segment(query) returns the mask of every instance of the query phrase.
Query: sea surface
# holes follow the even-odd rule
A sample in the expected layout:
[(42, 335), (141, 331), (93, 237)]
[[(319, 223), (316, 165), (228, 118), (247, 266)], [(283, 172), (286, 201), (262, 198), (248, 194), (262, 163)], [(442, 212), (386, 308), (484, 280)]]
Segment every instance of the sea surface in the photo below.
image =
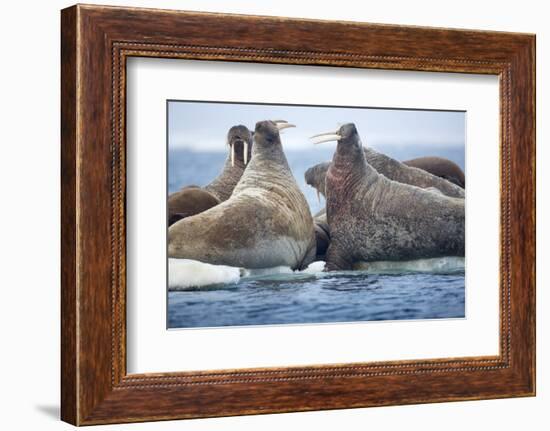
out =
[[(293, 272), (288, 269), (265, 273), (244, 272), (236, 268), (198, 268), (184, 265), (176, 270), (170, 265), (170, 288), (167, 296), (168, 328), (188, 328), (263, 325), (352, 322), (391, 320), (444, 319), (465, 317), (465, 283), (463, 259), (445, 259), (387, 268), (381, 266), (371, 270), (324, 273), (319, 265), (302, 272)], [(171, 150), (169, 154), (168, 175), (169, 194), (188, 184), (205, 185), (218, 174), (226, 157), (226, 153), (196, 152), (185, 150)], [(331, 159), (332, 151), (318, 151), (287, 151), (286, 155), (297, 182), (306, 197), (313, 214), (324, 207), (324, 200), (318, 201), (315, 190), (306, 185), (303, 177), (305, 170), (317, 163)], [(464, 150), (459, 148), (396, 148), (376, 149), (400, 160), (426, 155), (437, 155), (451, 159), (464, 169)]]
[(415, 273), (369, 274), (362, 272), (353, 272), (310, 274), (284, 274), (277, 276), (253, 277), (234, 282), (206, 287), (190, 288), (184, 291), (169, 291), (168, 296), (168, 328), (185, 328), (287, 324), (352, 322), (413, 319), (460, 318), (465, 317), (464, 271), (457, 270), (449, 273)]

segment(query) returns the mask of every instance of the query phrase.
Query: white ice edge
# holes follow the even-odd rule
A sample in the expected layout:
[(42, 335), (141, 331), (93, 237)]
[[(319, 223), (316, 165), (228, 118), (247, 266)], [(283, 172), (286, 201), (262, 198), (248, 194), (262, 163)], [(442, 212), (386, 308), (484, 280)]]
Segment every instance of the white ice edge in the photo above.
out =
[[(231, 284), (238, 283), (241, 279), (260, 278), (269, 278), (273, 276), (296, 274), (307, 274), (318, 277), (323, 277), (330, 274), (323, 271), (326, 263), (322, 261), (313, 262), (304, 271), (294, 271), (290, 268), (284, 266), (260, 269), (246, 269), (219, 265), (215, 265), (187, 259), (176, 259), (170, 258), (168, 264), (168, 287), (170, 291), (180, 291), (202, 287), (224, 284)], [(410, 261), (383, 261), (357, 264), (357, 270), (371, 274), (412, 273), (445, 273), (464, 270), (464, 257), (441, 257), (435, 258), (414, 260)]]

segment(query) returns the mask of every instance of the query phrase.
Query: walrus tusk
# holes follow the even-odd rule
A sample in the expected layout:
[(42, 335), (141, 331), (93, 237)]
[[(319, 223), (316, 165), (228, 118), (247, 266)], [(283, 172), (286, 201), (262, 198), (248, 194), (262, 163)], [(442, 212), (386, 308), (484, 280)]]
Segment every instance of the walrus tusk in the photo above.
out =
[(316, 190), (317, 194), (318, 201), (319, 205), (321, 202), (320, 198), (320, 194), (319, 190)]
[(336, 131), (321, 132), (323, 133), (316, 134), (309, 137), (310, 139), (318, 137), (327, 135), (331, 135), (338, 134), (338, 130), (334, 130)]
[(232, 144), (230, 144), (231, 148), (231, 164), (233, 168), (234, 166), (234, 160), (235, 156), (234, 149), (234, 145)]
[(319, 144), (324, 142), (337, 141), (343, 138), (342, 137), (342, 136), (338, 134), (330, 132), (312, 136), (312, 137), (309, 138), (312, 139), (313, 144)]
[(287, 128), (292, 128), (296, 127), (295, 125), (288, 123), (276, 123), (277, 128), (280, 132), (281, 131)]
[(246, 165), (248, 160), (248, 145), (247, 141), (244, 141), (243, 145), (244, 151), (243, 156), (244, 160), (244, 164)]
[(288, 121), (284, 120), (273, 120), (274, 123), (288, 123)]

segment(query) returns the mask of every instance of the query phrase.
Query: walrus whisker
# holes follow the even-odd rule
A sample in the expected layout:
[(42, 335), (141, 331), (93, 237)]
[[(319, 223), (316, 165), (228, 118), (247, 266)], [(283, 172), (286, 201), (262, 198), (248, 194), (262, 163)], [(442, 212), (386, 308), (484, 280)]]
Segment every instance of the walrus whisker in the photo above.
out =
[(337, 141), (343, 138), (342, 137), (342, 136), (338, 134), (325, 134), (325, 135), (309, 138), (312, 139), (312, 144), (318, 144), (326, 142)]

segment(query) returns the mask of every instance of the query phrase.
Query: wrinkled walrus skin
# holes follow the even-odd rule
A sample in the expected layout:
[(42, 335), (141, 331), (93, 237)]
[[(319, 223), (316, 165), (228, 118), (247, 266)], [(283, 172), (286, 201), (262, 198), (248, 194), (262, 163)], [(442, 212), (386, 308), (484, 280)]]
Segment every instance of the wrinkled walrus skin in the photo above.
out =
[[(227, 144), (229, 148), (229, 153), (224, 164), (222, 171), (214, 180), (203, 188), (196, 186), (187, 186), (171, 194), (168, 198), (168, 227), (183, 218), (189, 217), (202, 212), (228, 199), (236, 185), (240, 179), (246, 167), (246, 162), (251, 159), (252, 141), (252, 135), (248, 128), (241, 125), (230, 127), (227, 137)], [(247, 154), (246, 161), (244, 154), (246, 150)]]
[(308, 205), (291, 172), (282, 148), (277, 123), (265, 121), (256, 125), (251, 161), (229, 199), (203, 213), (178, 221), (168, 229), (168, 256), (175, 258), (191, 259), (213, 264), (249, 268), (266, 268), (280, 266), (288, 266), (294, 269), (305, 268), (315, 258), (316, 246), (313, 221)]
[[(432, 187), (438, 189), (446, 196), (464, 198), (466, 193), (463, 188), (455, 184), (444, 178), (434, 175), (426, 170), (415, 167), (409, 166), (381, 153), (369, 148), (364, 148), (365, 156), (368, 163), (379, 173), (391, 180), (423, 188), (428, 188)], [(326, 173), (330, 166), (331, 162), (322, 162), (308, 169), (305, 174), (306, 183), (317, 189), (317, 192), (325, 196), (324, 186)]]
[(331, 241), (326, 254), (326, 271), (352, 269), (357, 262), (409, 260), (445, 256), (464, 256), (465, 244), (465, 222), (464, 199), (450, 197), (414, 186), (393, 181), (380, 174), (367, 162), (357, 130), (352, 123), (341, 127), (338, 133), (341, 137), (326, 177), (327, 218)]

